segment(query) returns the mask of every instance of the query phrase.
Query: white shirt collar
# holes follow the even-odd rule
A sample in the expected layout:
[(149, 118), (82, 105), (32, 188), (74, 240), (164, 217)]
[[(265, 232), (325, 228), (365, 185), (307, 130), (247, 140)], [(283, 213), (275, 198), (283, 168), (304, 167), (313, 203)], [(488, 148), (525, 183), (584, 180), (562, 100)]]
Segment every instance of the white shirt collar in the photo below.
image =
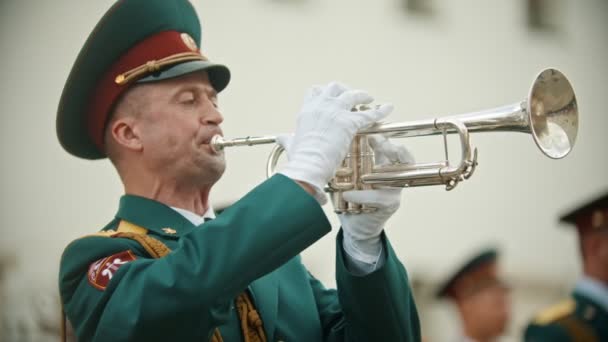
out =
[(198, 226), (205, 222), (205, 219), (213, 219), (216, 217), (213, 209), (212, 206), (209, 206), (208, 210), (201, 216), (195, 213), (185, 209), (180, 208), (172, 207), (171, 208), (181, 215), (193, 224), (193, 225)]
[(577, 282), (575, 286), (575, 292), (583, 295), (591, 299), (595, 302), (605, 310), (608, 311), (608, 286), (597, 280), (588, 276), (584, 275)]

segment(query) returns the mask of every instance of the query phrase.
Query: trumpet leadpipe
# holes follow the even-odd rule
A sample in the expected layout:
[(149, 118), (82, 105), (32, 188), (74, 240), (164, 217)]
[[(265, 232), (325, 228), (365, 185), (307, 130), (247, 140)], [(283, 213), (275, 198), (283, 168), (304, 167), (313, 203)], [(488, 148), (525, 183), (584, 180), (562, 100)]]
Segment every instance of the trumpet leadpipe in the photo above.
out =
[(264, 144), (271, 144), (276, 143), (277, 139), (276, 136), (251, 136), (226, 140), (220, 135), (214, 135), (209, 144), (214, 152), (218, 153), (226, 147), (241, 146), (250, 146)]

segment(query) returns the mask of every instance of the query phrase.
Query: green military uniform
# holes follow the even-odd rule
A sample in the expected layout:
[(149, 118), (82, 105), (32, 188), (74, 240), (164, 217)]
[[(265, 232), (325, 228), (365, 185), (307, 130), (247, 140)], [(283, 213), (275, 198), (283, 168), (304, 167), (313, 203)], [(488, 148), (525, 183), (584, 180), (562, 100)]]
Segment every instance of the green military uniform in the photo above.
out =
[[(241, 341), (236, 312), (231, 307), (237, 294), (248, 288), (260, 313), (268, 341), (415, 341), (420, 339), (418, 318), (404, 269), (386, 240), (387, 260), (382, 268), (364, 277), (352, 276), (344, 266), (340, 237), (337, 244), (336, 266), (338, 290), (328, 290), (305, 269), (297, 254), (329, 231), (330, 225), (316, 201), (292, 181), (278, 174), (262, 184), (215, 219), (197, 228), (172, 209), (152, 200), (129, 195), (122, 197), (116, 218), (103, 231), (114, 229), (123, 220), (148, 229), (148, 234), (165, 243), (173, 252), (161, 259), (152, 259), (138, 243), (133, 240), (92, 235), (75, 241), (66, 249), (61, 262), (60, 287), (65, 310), (80, 339), (84, 341), (206, 341), (218, 325), (225, 341)], [(97, 261), (130, 250), (136, 258), (120, 266), (103, 290), (96, 287), (90, 276), (91, 265)]]
[[(571, 297), (540, 312), (537, 316), (527, 327), (524, 334), (524, 338), (526, 342), (562, 341), (566, 342), (570, 341), (587, 342), (608, 341), (608, 284), (586, 275), (577, 282)], [(562, 217), (561, 221), (575, 225), (581, 239), (588, 234), (604, 234), (604, 239), (608, 239), (608, 198), (608, 193), (599, 198), (586, 204)]]
[[(197, 227), (173, 209), (153, 200), (130, 195), (122, 196), (116, 217), (100, 232), (75, 240), (65, 250), (61, 261), (59, 284), (63, 307), (80, 341), (207, 341), (212, 338), (217, 341), (217, 331), (224, 341), (246, 341), (234, 304), (244, 292), (250, 298), (261, 319), (254, 318), (268, 341), (420, 341), (419, 322), (405, 270), (396, 257), (386, 237), (381, 237), (387, 256), (383, 267), (365, 276), (355, 276), (346, 270), (340, 233), (337, 240), (336, 267), (337, 290), (327, 289), (307, 271), (298, 254), (331, 230), (330, 224), (316, 200), (290, 179), (276, 174), (214, 219)], [(92, 32), (76, 60), (63, 92), (58, 111), (57, 130), (60, 143), (70, 154), (89, 159), (105, 158), (103, 132), (112, 107), (131, 85), (140, 82), (153, 82), (202, 70), (206, 71), (213, 87), (219, 92), (228, 84), (230, 73), (225, 66), (213, 63), (200, 51), (200, 24), (191, 4), (185, 0), (120, 0), (110, 9)], [(154, 253), (136, 239), (126, 238), (123, 228), (129, 232), (159, 241), (171, 250), (168, 254)]]
[[(215, 219), (196, 227), (172, 209), (152, 200), (128, 195), (122, 198), (116, 218), (104, 230), (115, 229), (121, 219), (148, 229), (150, 235), (162, 241), (174, 251), (162, 259), (152, 259), (139, 244), (129, 239), (92, 236), (77, 240), (68, 246), (62, 258), (60, 276), (60, 288), (65, 310), (79, 337), (85, 341), (140, 341), (149, 340), (182, 341), (206, 341), (218, 326), (225, 341), (241, 341), (236, 312), (231, 307), (237, 294), (248, 288), (260, 313), (268, 341), (415, 341), (420, 339), (417, 313), (408, 285), (406, 273), (386, 239), (387, 261), (381, 269), (362, 277), (351, 275), (345, 267), (340, 237), (337, 244), (336, 263), (337, 291), (325, 289), (322, 284), (308, 273), (297, 254), (329, 231), (330, 225), (316, 201), (292, 181), (281, 175), (276, 175), (258, 187)], [(130, 250), (136, 258), (119, 267), (103, 290), (96, 287), (89, 274), (95, 261)]]

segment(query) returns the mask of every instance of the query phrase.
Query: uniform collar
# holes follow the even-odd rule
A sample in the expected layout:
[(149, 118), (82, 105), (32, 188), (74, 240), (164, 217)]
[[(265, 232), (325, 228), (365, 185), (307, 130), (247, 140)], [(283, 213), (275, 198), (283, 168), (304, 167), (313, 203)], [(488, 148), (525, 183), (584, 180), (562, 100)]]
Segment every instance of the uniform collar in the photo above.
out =
[(133, 195), (125, 195), (121, 197), (118, 211), (116, 217), (147, 229), (165, 237), (173, 238), (177, 238), (189, 232), (196, 227), (192, 222), (170, 207), (157, 201), (142, 197)]
[(608, 286), (597, 280), (588, 276), (584, 276), (577, 281), (574, 291), (575, 293), (583, 296), (593, 301), (597, 305), (601, 307), (608, 313)]
[(190, 221), (193, 225), (198, 226), (202, 224), (208, 220), (215, 219), (215, 214), (213, 209), (210, 205), (208, 209), (201, 217), (195, 213), (185, 209), (174, 207), (170, 208), (182, 215), (185, 218)]

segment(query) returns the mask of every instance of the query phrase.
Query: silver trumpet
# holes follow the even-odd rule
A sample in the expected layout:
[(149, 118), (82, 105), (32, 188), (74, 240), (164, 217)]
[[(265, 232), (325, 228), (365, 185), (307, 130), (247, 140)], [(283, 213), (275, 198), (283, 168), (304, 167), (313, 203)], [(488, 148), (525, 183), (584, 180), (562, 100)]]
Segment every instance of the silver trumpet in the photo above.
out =
[[(576, 139), (578, 127), (578, 109), (573, 87), (565, 76), (557, 69), (545, 69), (538, 74), (533, 83), (526, 99), (514, 104), (473, 113), (454, 115), (425, 120), (390, 123), (377, 123), (358, 132), (351, 145), (349, 152), (337, 170), (334, 177), (328, 184), (325, 190), (330, 193), (337, 213), (357, 213), (375, 210), (342, 200), (342, 191), (372, 189), (378, 187), (408, 187), (434, 185), (445, 185), (446, 190), (452, 190), (460, 182), (469, 178), (473, 173), (477, 165), (477, 149), (472, 147), (469, 140), (469, 132), (521, 132), (531, 134), (538, 148), (547, 156), (553, 159), (563, 158), (571, 151)], [(382, 134), (390, 138), (399, 138), (438, 135), (444, 135), (445, 157), (443, 161), (430, 163), (374, 165), (374, 153), (368, 142), (369, 134)], [(220, 135), (213, 137), (210, 146), (218, 153), (226, 147), (237, 146), (247, 146), (276, 143), (276, 136), (249, 137), (225, 140)], [(448, 159), (447, 134), (458, 134), (460, 139), (461, 155), (460, 162), (452, 166)], [(283, 149), (280, 145), (276, 145), (271, 152), (267, 164), (267, 176), (274, 174), (277, 163)], [(352, 110), (363, 110), (367, 108), (360, 106)]]

